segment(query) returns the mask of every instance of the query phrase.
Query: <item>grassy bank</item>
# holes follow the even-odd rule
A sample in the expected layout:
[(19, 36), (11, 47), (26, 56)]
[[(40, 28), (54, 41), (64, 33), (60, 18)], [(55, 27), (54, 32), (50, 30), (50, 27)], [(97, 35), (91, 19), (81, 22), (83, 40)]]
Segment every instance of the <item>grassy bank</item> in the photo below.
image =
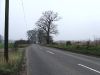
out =
[[(13, 43), (9, 43), (8, 47), (9, 45), (9, 48), (13, 48), (14, 43), (13, 45)], [(3, 48), (4, 48), (4, 44), (0, 43), (0, 49)]]
[(0, 49), (4, 47), (4, 46), (1, 42), (0, 45)]
[(4, 60), (3, 53), (0, 53), (0, 75), (19, 75), (19, 71), (20, 71), (23, 60), (24, 56), (24, 50), (23, 49), (19, 49), (15, 51), (10, 51), (9, 54), (9, 59), (8, 63)]
[(85, 46), (81, 45), (83, 46), (73, 45), (67, 45), (67, 46), (63, 44), (50, 44), (52, 45), (48, 45), (46, 46), (51, 47), (61, 49), (67, 51), (69, 51), (79, 53), (90, 55), (96, 56), (100, 56), (100, 46)]

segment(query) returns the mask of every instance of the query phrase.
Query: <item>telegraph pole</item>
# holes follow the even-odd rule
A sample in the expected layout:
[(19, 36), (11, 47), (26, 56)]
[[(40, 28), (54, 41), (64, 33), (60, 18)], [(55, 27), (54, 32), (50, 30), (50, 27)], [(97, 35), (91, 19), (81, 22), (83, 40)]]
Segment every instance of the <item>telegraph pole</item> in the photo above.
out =
[(7, 63), (9, 59), (8, 54), (8, 44), (9, 38), (8, 40), (9, 34), (9, 0), (5, 0), (5, 29), (4, 36), (5, 34), (4, 41), (4, 57), (6, 61)]

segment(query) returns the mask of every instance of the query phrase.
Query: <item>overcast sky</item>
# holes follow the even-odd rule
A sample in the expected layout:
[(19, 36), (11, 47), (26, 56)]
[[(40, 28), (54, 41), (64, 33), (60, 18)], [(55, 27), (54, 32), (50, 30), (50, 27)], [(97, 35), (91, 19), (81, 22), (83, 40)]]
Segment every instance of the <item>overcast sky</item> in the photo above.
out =
[[(34, 28), (35, 26), (36, 21), (38, 20), (44, 11), (53, 10), (54, 12), (58, 12), (59, 16), (63, 18), (56, 22), (57, 25), (58, 23), (58, 28), (59, 34), (55, 36), (54, 37), (55, 40), (84, 40), (93, 39), (95, 37), (99, 38), (100, 36), (100, 0), (22, 0), (23, 1), (24, 11), (26, 19), (24, 17), (22, 5), (21, 0), (14, 0), (10, 0), (10, 12), (9, 33), (9, 38), (13, 40), (20, 39), (26, 39), (26, 31)], [(4, 1), (6, 0), (0, 0), (0, 34), (4, 35)]]

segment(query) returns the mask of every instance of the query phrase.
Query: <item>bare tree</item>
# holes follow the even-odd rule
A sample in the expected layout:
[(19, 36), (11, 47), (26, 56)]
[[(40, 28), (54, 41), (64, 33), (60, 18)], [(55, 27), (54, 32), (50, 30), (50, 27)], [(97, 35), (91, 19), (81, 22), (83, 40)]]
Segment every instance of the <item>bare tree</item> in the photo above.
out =
[[(46, 44), (46, 38), (47, 36), (45, 32), (43, 31), (45, 30), (40, 30), (39, 28), (37, 36), (38, 38), (38, 43), (42, 44)], [(52, 36), (49, 36), (49, 42), (52, 43), (53, 43), (53, 39)]]
[(55, 13), (52, 11), (46, 11), (42, 14), (44, 15), (40, 17), (40, 18), (36, 23), (36, 24), (40, 30), (41, 29), (44, 30), (45, 34), (46, 32), (46, 40), (48, 45), (50, 42), (50, 34), (56, 34), (57, 32), (57, 27), (55, 26), (58, 26), (54, 24), (54, 22), (59, 20), (61, 18), (59, 18), (57, 13)]
[(37, 30), (35, 29), (33, 30), (31, 30), (27, 31), (28, 41), (29, 39), (30, 43), (36, 43), (37, 41)]
[(43, 30), (39, 29), (38, 30), (38, 43), (43, 44), (47, 43), (46, 42), (46, 34)]

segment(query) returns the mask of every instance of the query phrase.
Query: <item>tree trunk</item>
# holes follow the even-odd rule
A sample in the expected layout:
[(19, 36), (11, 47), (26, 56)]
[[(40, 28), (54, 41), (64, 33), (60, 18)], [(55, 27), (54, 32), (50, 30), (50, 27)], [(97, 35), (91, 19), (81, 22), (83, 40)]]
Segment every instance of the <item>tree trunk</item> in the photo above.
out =
[(49, 32), (47, 34), (47, 44), (50, 44)]

